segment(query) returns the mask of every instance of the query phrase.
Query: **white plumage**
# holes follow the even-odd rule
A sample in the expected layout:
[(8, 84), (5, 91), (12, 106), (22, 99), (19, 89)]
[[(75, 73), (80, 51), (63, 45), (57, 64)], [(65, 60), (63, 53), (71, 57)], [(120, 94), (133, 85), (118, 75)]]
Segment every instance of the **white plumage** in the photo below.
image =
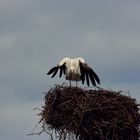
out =
[(95, 87), (96, 85), (96, 81), (99, 85), (100, 84), (100, 80), (96, 73), (94, 72), (92, 68), (89, 67), (85, 60), (86, 59), (84, 59), (80, 57), (72, 59), (68, 58), (63, 58), (58, 64), (58, 65), (50, 69), (48, 73), (47, 73), (48, 75), (53, 74), (52, 77), (53, 78), (56, 74), (58, 71), (58, 69), (60, 69), (60, 73), (59, 77), (63, 76), (61, 75), (63, 74), (67, 76), (65, 76), (66, 80), (70, 80), (70, 85), (71, 83), (71, 81), (76, 81), (76, 83), (81, 80), (84, 85), (85, 79), (86, 79), (88, 87), (90, 85), (90, 81), (89, 81), (90, 79), (92, 83)]

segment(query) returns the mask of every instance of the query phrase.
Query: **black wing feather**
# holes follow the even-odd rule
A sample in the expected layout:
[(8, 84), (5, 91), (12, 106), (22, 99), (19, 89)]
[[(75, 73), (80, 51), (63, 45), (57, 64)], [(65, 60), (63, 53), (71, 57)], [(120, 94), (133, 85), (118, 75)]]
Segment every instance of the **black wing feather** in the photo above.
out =
[(88, 73), (86, 73), (86, 78), (87, 84), (89, 87), (89, 78)]
[(80, 63), (80, 67), (81, 77), (80, 75), (82, 82), (83, 85), (85, 81), (85, 74), (86, 74), (84, 70), (81, 62)]
[(66, 68), (65, 63), (61, 66), (59, 66), (60, 70), (60, 74), (59, 77), (61, 77), (63, 73), (65, 76), (65, 72)]
[(98, 76), (93, 70), (94, 69), (90, 68), (87, 64), (84, 64), (80, 62), (80, 66), (81, 76), (82, 83), (84, 84), (85, 78), (86, 77), (87, 84), (89, 87), (90, 82), (89, 81), (89, 77), (91, 81), (94, 86), (96, 86), (96, 81), (99, 85), (100, 84), (100, 80)]
[(55, 72), (57, 68), (58, 70), (58, 67), (56, 66), (52, 68), (51, 68), (47, 74), (48, 75), (49, 75)]
[(82, 81), (82, 84), (84, 84), (85, 80), (85, 73), (83, 73), (81, 77)]
[(59, 77), (61, 77), (63, 73), (65, 76), (65, 70), (66, 68), (65, 63), (61, 66), (56, 66), (50, 69), (48, 73), (47, 74), (47, 75), (54, 74), (50, 77), (53, 78), (57, 73), (59, 68), (60, 70)]
[(94, 86), (96, 86), (96, 84), (93, 76), (90, 72), (89, 75), (91, 81)]
[(97, 74), (91, 69), (90, 68), (90, 72), (93, 76), (97, 82), (99, 84), (100, 84), (100, 80)]
[(60, 71), (59, 77), (61, 77), (63, 72), (63, 70), (61, 66)]
[(65, 62), (61, 67), (62, 67), (62, 71), (65, 76), (66, 71), (65, 73), (66, 69), (65, 63), (66, 64)]
[(58, 67), (54, 72), (52, 76), (50, 77), (53, 78), (55, 76), (58, 71)]
[(52, 68), (51, 68), (47, 74), (48, 75), (52, 74), (52, 73), (54, 74), (50, 77), (53, 78), (55, 76), (58, 71), (58, 68), (60, 67), (56, 66)]

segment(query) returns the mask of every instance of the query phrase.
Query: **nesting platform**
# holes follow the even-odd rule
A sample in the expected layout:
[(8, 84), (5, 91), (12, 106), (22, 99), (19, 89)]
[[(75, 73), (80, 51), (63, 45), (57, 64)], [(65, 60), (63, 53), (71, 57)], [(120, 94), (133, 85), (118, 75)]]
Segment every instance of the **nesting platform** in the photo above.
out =
[(68, 135), (72, 135), (74, 139), (83, 140), (139, 140), (139, 126), (140, 122), (139, 105), (136, 100), (130, 97), (131, 96), (122, 95), (122, 93), (118, 91), (118, 92), (110, 90), (98, 89), (94, 90), (90, 89), (83, 89), (79, 87), (70, 87), (57, 85), (45, 93), (44, 104), (42, 108), (42, 112), (40, 113), (41, 117), (41, 121), (40, 122), (46, 130), (50, 131), (54, 130), (58, 135), (60, 140), (65, 140)]

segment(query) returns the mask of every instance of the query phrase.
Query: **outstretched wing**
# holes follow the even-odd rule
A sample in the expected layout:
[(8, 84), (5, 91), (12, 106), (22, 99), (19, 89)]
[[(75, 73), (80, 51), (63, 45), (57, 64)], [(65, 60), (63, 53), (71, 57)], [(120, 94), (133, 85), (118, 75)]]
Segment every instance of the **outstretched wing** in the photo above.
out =
[(93, 70), (93, 69), (89, 67), (86, 63), (81, 63), (80, 61), (80, 66), (81, 76), (82, 84), (84, 84), (85, 80), (86, 77), (86, 80), (88, 87), (90, 84), (89, 78), (90, 79), (93, 85), (96, 86), (96, 81), (99, 85), (100, 84), (100, 80), (98, 76)]
[(50, 69), (47, 74), (48, 75), (52, 74), (51, 78), (52, 78), (57, 74), (58, 70), (59, 68), (60, 70), (59, 78), (60, 77), (61, 77), (63, 73), (65, 76), (65, 71), (66, 67), (64, 63), (62, 66), (56, 66)]

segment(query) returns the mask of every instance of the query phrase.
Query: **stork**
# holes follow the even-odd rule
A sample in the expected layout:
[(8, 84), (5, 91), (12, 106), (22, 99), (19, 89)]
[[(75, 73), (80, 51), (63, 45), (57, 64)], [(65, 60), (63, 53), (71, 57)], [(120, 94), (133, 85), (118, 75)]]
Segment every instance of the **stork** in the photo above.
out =
[(71, 81), (76, 81), (76, 87), (77, 85), (77, 81), (82, 81), (82, 84), (84, 84), (85, 80), (86, 80), (88, 87), (90, 84), (90, 80), (94, 87), (95, 85), (96, 87), (96, 83), (100, 84), (100, 80), (98, 76), (93, 70), (86, 62), (85, 59), (84, 59), (80, 57), (72, 59), (71, 59), (67, 57), (65, 58), (64, 58), (55, 66), (48, 71), (47, 75), (48, 75), (52, 74), (51, 78), (52, 78), (57, 74), (58, 70), (60, 70), (59, 77), (61, 77), (63, 73), (65, 76), (66, 74), (65, 79), (70, 81), (70, 87), (71, 85)]

